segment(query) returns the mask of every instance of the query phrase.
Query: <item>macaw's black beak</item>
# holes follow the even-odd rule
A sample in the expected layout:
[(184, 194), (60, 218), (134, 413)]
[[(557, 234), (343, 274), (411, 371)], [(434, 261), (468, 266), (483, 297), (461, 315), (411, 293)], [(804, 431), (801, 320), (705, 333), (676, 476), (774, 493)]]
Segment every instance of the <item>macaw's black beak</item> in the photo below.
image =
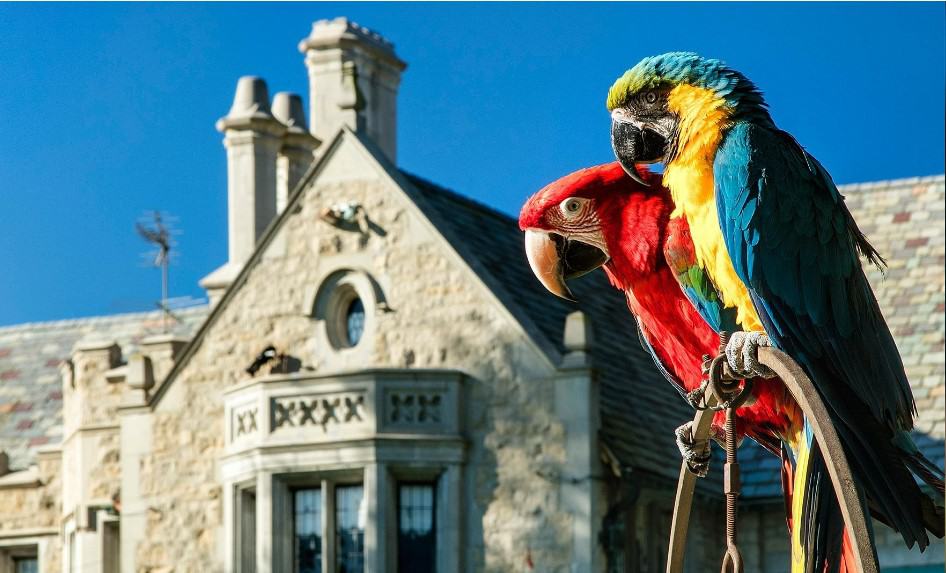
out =
[(608, 255), (598, 248), (575, 240), (568, 240), (558, 234), (529, 229), (525, 233), (525, 250), (531, 268), (538, 279), (549, 292), (567, 300), (576, 301), (565, 281), (583, 275), (600, 267), (608, 261)]
[(612, 118), (611, 135), (612, 147), (617, 159), (630, 177), (639, 183), (647, 185), (638, 172), (636, 166), (639, 164), (659, 162), (663, 159), (666, 151), (667, 143), (666, 139), (658, 133), (646, 127), (642, 129), (635, 124), (616, 114)]

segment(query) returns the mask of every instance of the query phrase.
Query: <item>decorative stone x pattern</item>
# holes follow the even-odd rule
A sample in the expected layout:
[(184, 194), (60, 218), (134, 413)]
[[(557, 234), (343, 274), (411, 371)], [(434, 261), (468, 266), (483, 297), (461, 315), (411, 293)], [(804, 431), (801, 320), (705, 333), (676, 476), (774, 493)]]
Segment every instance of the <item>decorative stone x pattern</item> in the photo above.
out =
[(351, 393), (317, 396), (309, 396), (271, 399), (272, 431), (285, 427), (321, 426), (324, 430), (330, 425), (339, 425), (355, 423), (364, 421), (364, 395)]
[(440, 424), (442, 417), (441, 412), (442, 397), (440, 393), (429, 394), (400, 392), (389, 394), (388, 422), (394, 423), (421, 424)]
[(256, 432), (258, 428), (257, 423), (257, 407), (251, 407), (240, 410), (233, 411), (234, 429), (233, 434), (236, 439)]

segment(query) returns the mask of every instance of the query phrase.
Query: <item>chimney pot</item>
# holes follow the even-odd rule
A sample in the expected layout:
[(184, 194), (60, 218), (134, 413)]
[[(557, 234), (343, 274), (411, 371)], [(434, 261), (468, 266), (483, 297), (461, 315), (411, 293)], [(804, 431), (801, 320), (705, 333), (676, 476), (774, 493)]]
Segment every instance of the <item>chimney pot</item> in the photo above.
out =
[(233, 103), (227, 117), (231, 118), (260, 117), (271, 117), (270, 105), (267, 86), (265, 80), (256, 76), (243, 76), (238, 81)]
[(277, 213), (281, 213), (287, 204), (289, 196), (303, 177), (314, 160), (314, 152), (321, 142), (308, 131), (302, 98), (297, 94), (286, 92), (279, 92), (274, 96), (272, 109), (275, 118), (286, 127), (277, 161), (276, 184), (276, 203)]
[(272, 112), (274, 117), (289, 128), (290, 131), (299, 131), (306, 132), (307, 126), (302, 98), (298, 94), (287, 92), (278, 92), (273, 99)]

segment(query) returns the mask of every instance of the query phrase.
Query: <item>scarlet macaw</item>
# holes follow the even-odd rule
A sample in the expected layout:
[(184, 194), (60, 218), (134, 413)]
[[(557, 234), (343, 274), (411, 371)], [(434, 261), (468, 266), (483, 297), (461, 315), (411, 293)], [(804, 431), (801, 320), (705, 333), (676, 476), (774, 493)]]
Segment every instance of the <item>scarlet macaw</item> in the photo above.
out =
[[(708, 286), (692, 273), (694, 255), (685, 219), (670, 220), (672, 205), (668, 191), (660, 186), (660, 175), (644, 174), (651, 186), (647, 187), (631, 180), (617, 161), (575, 172), (548, 185), (529, 199), (522, 208), (519, 223), (525, 234), (527, 257), (535, 274), (550, 292), (564, 298), (573, 298), (565, 281), (603, 266), (613, 286), (624, 292), (630, 309), (637, 321), (642, 344), (663, 374), (683, 396), (701, 387), (703, 355), (716, 355), (719, 344), (718, 334), (701, 316), (680, 286), (684, 283), (686, 289), (704, 289)], [(777, 381), (760, 380), (753, 388), (751, 404), (741, 410), (736, 433), (750, 435), (775, 454), (780, 454), (780, 440), (801, 420), (797, 405), (785, 395)], [(717, 305), (716, 313), (723, 326), (734, 325), (733, 312)], [(721, 439), (724, 416), (721, 411), (714, 420), (713, 435)]]
[[(669, 192), (661, 186), (659, 175), (645, 173), (636, 177), (647, 186), (628, 177), (618, 162), (577, 171), (546, 186), (524, 203), (518, 224), (525, 231), (527, 256), (534, 273), (550, 292), (564, 298), (572, 298), (565, 280), (602, 267), (615, 287), (625, 292), (629, 307), (638, 324), (642, 345), (650, 353), (662, 374), (684, 395), (702, 386), (702, 356), (716, 354), (719, 345), (718, 330), (736, 328), (735, 309), (723, 307), (714, 289), (698, 266), (686, 219), (669, 217), (673, 207)], [(803, 414), (778, 379), (756, 379), (750, 400), (738, 410), (737, 435), (748, 435), (783, 460), (783, 484), (790, 532), (798, 532), (805, 545), (814, 545), (817, 540), (801, 533), (808, 530), (801, 508), (812, 505), (803, 492), (816, 491), (830, 501), (830, 483), (823, 489), (809, 477), (821, 475), (798, 466), (793, 469), (785, 446), (792, 447), (795, 459), (802, 457), (808, 446), (795, 440), (804, 430)], [(709, 453), (697, 452), (688, 459), (691, 469), (704, 476)], [(832, 555), (822, 554), (822, 561), (842, 562), (839, 528)], [(724, 417), (722, 411), (714, 418), (712, 431), (715, 438), (722, 438)], [(813, 468), (819, 468), (820, 458), (812, 462)], [(678, 442), (686, 438), (678, 433)]]
[[(730, 356), (744, 354), (750, 358), (746, 374), (762, 374), (751, 362), (757, 334), (765, 333), (772, 344), (794, 358), (806, 372), (828, 406), (863, 497), (901, 533), (907, 545), (928, 546), (927, 529), (942, 537), (942, 512), (912, 479), (915, 474), (943, 494), (942, 470), (921, 456), (909, 435), (916, 408), (898, 351), (862, 269), (858, 254), (879, 265), (882, 260), (857, 227), (827, 171), (787, 133), (775, 127), (759, 89), (743, 75), (720, 62), (689, 53), (670, 53), (645, 59), (622, 75), (609, 90), (607, 106), (612, 118), (612, 143), (616, 156), (632, 177), (638, 164), (664, 162), (664, 180), (676, 205), (672, 216), (688, 219), (698, 266), (712, 284), (723, 306), (735, 310), (738, 326), (753, 335), (744, 347), (727, 349)], [(802, 551), (800, 535), (815, 536), (818, 556), (834, 544), (840, 520), (834, 503), (801, 508), (810, 527), (793, 538), (793, 570), (811, 569), (811, 556)], [(795, 459), (797, 464), (818, 479), (823, 470), (803, 466), (820, 463), (820, 455)], [(797, 451), (813, 447), (807, 426), (794, 440)]]

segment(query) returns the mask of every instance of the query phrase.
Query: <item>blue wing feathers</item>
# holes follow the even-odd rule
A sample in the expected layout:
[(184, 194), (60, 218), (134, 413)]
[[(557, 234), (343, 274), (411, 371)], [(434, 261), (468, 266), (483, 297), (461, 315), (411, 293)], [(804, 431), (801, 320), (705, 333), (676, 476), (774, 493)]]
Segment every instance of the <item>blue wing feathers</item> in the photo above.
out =
[(724, 240), (736, 273), (747, 287), (772, 343), (792, 356), (806, 371), (832, 411), (832, 415), (855, 467), (858, 479), (873, 502), (903, 535), (908, 544), (929, 542), (922, 525), (922, 495), (902, 461), (905, 450), (894, 445), (892, 437), (911, 428), (915, 407), (899, 353), (861, 266), (859, 252), (873, 262), (881, 260), (857, 228), (828, 172), (788, 135), (776, 129), (739, 122), (730, 129), (716, 155), (714, 169), (718, 215)]
[[(772, 303), (785, 305), (784, 320), (805, 317), (814, 328), (824, 329), (825, 338), (839, 337), (848, 340), (846, 346), (879, 354), (888, 365), (884, 370), (895, 375), (892, 380), (876, 380), (872, 372), (848, 363), (842, 369), (855, 375), (833, 381), (845, 383), (856, 393), (876, 391), (878, 399), (868, 404), (878, 417), (898, 419), (909, 426), (913, 407), (911, 394), (896, 347), (863, 332), (863, 327), (885, 323), (871, 311), (876, 304), (860, 265), (851, 237), (853, 223), (836, 188), (822, 167), (784, 133), (742, 123), (732, 128), (718, 151), (714, 166), (720, 225), (737, 274), (753, 290)], [(830, 357), (837, 362), (862, 361), (861, 353)], [(815, 336), (805, 335), (797, 344), (811, 344)], [(756, 250), (765, 255), (756, 259)]]

